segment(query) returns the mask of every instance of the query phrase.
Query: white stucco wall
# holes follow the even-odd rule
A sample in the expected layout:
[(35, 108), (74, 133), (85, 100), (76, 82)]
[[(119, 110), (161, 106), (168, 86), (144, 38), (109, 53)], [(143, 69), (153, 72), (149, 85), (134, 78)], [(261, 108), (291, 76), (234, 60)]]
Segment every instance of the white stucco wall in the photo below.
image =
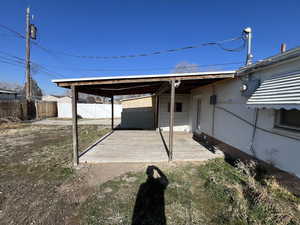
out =
[[(83, 118), (91, 118), (95, 119), (104, 118), (111, 118), (111, 104), (94, 104), (78, 103), (77, 106), (78, 115), (82, 117)], [(72, 104), (70, 103), (59, 102), (57, 103), (58, 113), (58, 118), (72, 118)], [(122, 106), (119, 104), (114, 104), (114, 118), (120, 118), (121, 116)]]
[[(188, 94), (176, 94), (175, 98), (175, 102), (181, 102), (182, 104), (182, 112), (175, 112), (174, 123), (174, 131), (190, 131), (189, 121), (190, 105), (190, 95)], [(159, 101), (159, 111), (158, 124), (160, 128), (164, 131), (168, 131), (169, 129), (169, 122), (170, 114), (168, 111), (168, 104), (170, 101), (170, 95), (161, 95)]]
[[(246, 97), (241, 96), (240, 89), (242, 83), (240, 79), (236, 79), (229, 81), (221, 82), (208, 86), (202, 87), (192, 90), (191, 101), (191, 114), (190, 121), (193, 131), (195, 131), (196, 112), (194, 100), (196, 96), (201, 97), (202, 103), (200, 126), (200, 131), (212, 136), (249, 154), (253, 154), (250, 150), (253, 128), (254, 127), (246, 123), (229, 113), (217, 107), (222, 107), (253, 124), (255, 116), (255, 109), (249, 109), (246, 105)], [(280, 130), (274, 128), (275, 110), (269, 109), (259, 109), (257, 126), (277, 134), (273, 134), (257, 129), (253, 144), (257, 157), (265, 161), (271, 161), (277, 167), (294, 174), (300, 177), (300, 165), (299, 160), (300, 156), (300, 134), (295, 132), (288, 132), (284, 130)], [(276, 75), (291, 72), (300, 71), (300, 60), (292, 62), (272, 67), (255, 73), (251, 76), (258, 78), (262, 81)], [(213, 106), (209, 104), (209, 98), (213, 93), (213, 85), (217, 98), (217, 102), (214, 115), (214, 131), (213, 128)], [(278, 133), (299, 139), (297, 140), (277, 135)]]

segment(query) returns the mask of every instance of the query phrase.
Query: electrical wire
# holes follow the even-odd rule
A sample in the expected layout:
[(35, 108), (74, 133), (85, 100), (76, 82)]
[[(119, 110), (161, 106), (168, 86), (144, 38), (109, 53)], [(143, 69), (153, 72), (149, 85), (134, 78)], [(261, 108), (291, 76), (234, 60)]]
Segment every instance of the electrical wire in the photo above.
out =
[(14, 30), (14, 29), (8, 27), (8, 26), (1, 24), (0, 23), (0, 27), (16, 35), (16, 37), (20, 38), (25, 39), (25, 36), (20, 33), (19, 32)]
[[(239, 36), (239, 37), (232, 38), (220, 41), (212, 42), (208, 42), (197, 45), (181, 47), (182, 48), (177, 48), (158, 51), (150, 52), (151, 53), (132, 54), (128, 55), (108, 56), (94, 56), (80, 55), (72, 54), (64, 52), (54, 51), (41, 45), (36, 42), (32, 42), (41, 49), (49, 54), (53, 53), (67, 56), (76, 58), (87, 59), (116, 59), (135, 58), (139, 57), (152, 56), (162, 54), (171, 53), (192, 49), (208, 46), (212, 46), (215, 45), (221, 48), (222, 50), (232, 52), (236, 52), (241, 51), (245, 48), (246, 44), (245, 38), (243, 36)], [(242, 45), (236, 48), (231, 49), (227, 48), (224, 47), (223, 44), (228, 42), (237, 41), (237, 40), (241, 40), (243, 41)]]
[[(190, 46), (185, 46), (185, 47), (169, 49), (147, 53), (135, 54), (126, 55), (108, 56), (97, 56), (77, 55), (59, 51), (55, 51), (43, 46), (37, 42), (33, 41), (32, 42), (33, 44), (49, 54), (58, 54), (76, 58), (87, 59), (117, 59), (132, 58), (150, 56), (168, 53), (171, 53), (181, 51), (198, 48), (208, 46), (212, 46), (214, 45), (220, 47), (222, 50), (232, 52), (242, 51), (245, 47), (246, 43), (244, 35), (220, 41), (208, 42), (196, 45)], [(224, 47), (223, 44), (234, 41), (239, 41), (237, 40), (241, 40), (243, 41), (242, 45), (236, 48), (232, 48), (232, 49)], [(7, 25), (0, 24), (0, 27), (4, 28), (6, 30), (11, 32), (17, 36), (19, 38), (25, 39), (25, 36), (18, 32), (6, 26)]]
[[(10, 54), (2, 51), (0, 51), (0, 53), (4, 54), (8, 56), (10, 57), (8, 57), (2, 56), (0, 56), (1, 63), (4, 63), (17, 66), (22, 66), (22, 68), (25, 64), (25, 59), (23, 59), (21, 58)], [(47, 75), (50, 76), (52, 76), (56, 78), (68, 78), (63, 75), (50, 70), (44, 66), (39, 64), (32, 61), (30, 63), (32, 67), (36, 67), (38, 71), (42, 72)]]
[[(174, 67), (162, 67), (146, 68), (126, 69), (108, 69), (110, 68), (98, 69), (78, 68), (74, 68), (62, 67), (59, 69), (70, 70), (70, 71), (74, 70), (79, 71), (77, 70), (86, 71), (100, 71), (104, 72), (111, 71), (142, 71), (151, 70), (149, 71), (157, 70), (174, 69)], [(34, 61), (30, 61), (31, 65), (34, 66), (38, 67), (39, 70), (43, 69), (45, 71), (49, 74), (55, 74), (61, 77), (67, 78), (66, 77), (68, 76), (56, 72), (52, 69), (53, 65), (48, 65), (42, 64)], [(220, 66), (235, 65), (239, 65), (244, 63), (242, 62), (229, 62), (229, 63), (209, 64), (196, 65), (186, 66), (182, 66), (183, 69), (184, 68), (190, 69), (193, 68), (198, 68)], [(21, 63), (23, 64), (25, 63), (25, 59), (4, 51), (0, 51), (0, 55), (1, 54), (6, 56), (0, 56), (0, 58), (7, 60), (10, 60), (17, 63)], [(51, 66), (51, 69), (47, 68)], [(177, 67), (180, 69), (182, 67)], [(9, 57), (11, 58), (6, 58)]]
[[(216, 106), (216, 108), (224, 111), (240, 120), (253, 127), (256, 125), (254, 124), (253, 124), (240, 116), (222, 107), (218, 106)], [(300, 141), (300, 139), (285, 135), (273, 132), (269, 130), (256, 126), (256, 129), (263, 131), (267, 133), (284, 137), (295, 140)]]
[[(67, 67), (56, 67), (59, 69), (69, 70), (71, 71), (75, 70), (76, 71), (80, 70), (81, 71), (93, 71), (97, 72), (98, 71), (102, 72), (113, 71), (148, 71), (161, 70), (165, 70), (174, 69), (174, 67), (164, 67), (142, 68), (126, 69), (128, 68), (121, 69), (99, 68), (92, 69), (90, 68), (85, 68)], [(227, 63), (209, 64), (204, 64), (183, 66), (179, 66), (176, 68), (181, 69), (185, 69), (185, 68), (189, 69), (194, 68), (198, 68), (220, 66), (240, 65), (244, 64), (244, 62), (243, 62), (231, 62)], [(46, 65), (52, 67), (54, 66), (52, 65)]]

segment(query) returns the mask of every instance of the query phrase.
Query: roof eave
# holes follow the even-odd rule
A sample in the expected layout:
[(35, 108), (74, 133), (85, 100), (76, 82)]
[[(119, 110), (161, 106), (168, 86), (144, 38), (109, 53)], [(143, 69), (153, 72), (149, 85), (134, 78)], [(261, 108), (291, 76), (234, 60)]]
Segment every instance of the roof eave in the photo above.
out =
[(288, 61), (295, 60), (298, 58), (300, 58), (300, 47), (297, 47), (283, 53), (280, 53), (276, 55), (265, 59), (254, 64), (243, 67), (238, 70), (237, 71), (236, 75), (239, 76), (248, 75), (246, 74), (252, 73), (255, 71), (257, 71), (276, 64), (290, 62)]
[(52, 82), (57, 84), (58, 86), (59, 84), (60, 83), (84, 82), (93, 81), (98, 81), (119, 80), (141, 79), (162, 78), (168, 78), (185, 77), (189, 77), (205, 75), (216, 75), (220, 74), (227, 75), (232, 75), (232, 78), (236, 72), (237, 71), (233, 70), (231, 71), (218, 71), (204, 72), (188, 73), (184, 73), (164, 74), (142, 75), (121, 76), (114, 76), (100, 77), (80, 78), (64, 79), (60, 79), (52, 80)]

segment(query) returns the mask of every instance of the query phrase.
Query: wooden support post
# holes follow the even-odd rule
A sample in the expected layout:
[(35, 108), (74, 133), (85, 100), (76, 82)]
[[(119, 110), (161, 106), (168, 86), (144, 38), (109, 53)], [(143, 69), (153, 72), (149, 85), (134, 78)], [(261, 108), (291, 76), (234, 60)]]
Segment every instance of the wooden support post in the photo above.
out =
[(111, 128), (113, 131), (114, 127), (114, 96), (111, 96)]
[(169, 131), (169, 161), (172, 161), (173, 157), (173, 133), (174, 119), (174, 115), (175, 97), (175, 80), (171, 80), (171, 88), (170, 105), (170, 114)]
[(78, 157), (78, 132), (77, 115), (77, 106), (78, 92), (76, 86), (73, 85), (71, 88), (72, 92), (72, 123), (73, 141), (73, 165), (76, 166), (77, 166), (79, 162)]
[(154, 128), (157, 129), (159, 128), (158, 124), (159, 126), (158, 120), (159, 122), (158, 118), (159, 114), (159, 97), (157, 94), (155, 97), (155, 121)]

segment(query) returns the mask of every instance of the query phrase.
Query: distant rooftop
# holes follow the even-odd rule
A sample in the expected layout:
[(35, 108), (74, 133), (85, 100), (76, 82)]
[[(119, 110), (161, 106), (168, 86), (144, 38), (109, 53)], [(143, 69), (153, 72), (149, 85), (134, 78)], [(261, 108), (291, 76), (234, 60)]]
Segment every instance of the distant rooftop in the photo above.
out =
[(17, 92), (10, 90), (0, 89), (0, 93), (5, 94), (17, 94)]

